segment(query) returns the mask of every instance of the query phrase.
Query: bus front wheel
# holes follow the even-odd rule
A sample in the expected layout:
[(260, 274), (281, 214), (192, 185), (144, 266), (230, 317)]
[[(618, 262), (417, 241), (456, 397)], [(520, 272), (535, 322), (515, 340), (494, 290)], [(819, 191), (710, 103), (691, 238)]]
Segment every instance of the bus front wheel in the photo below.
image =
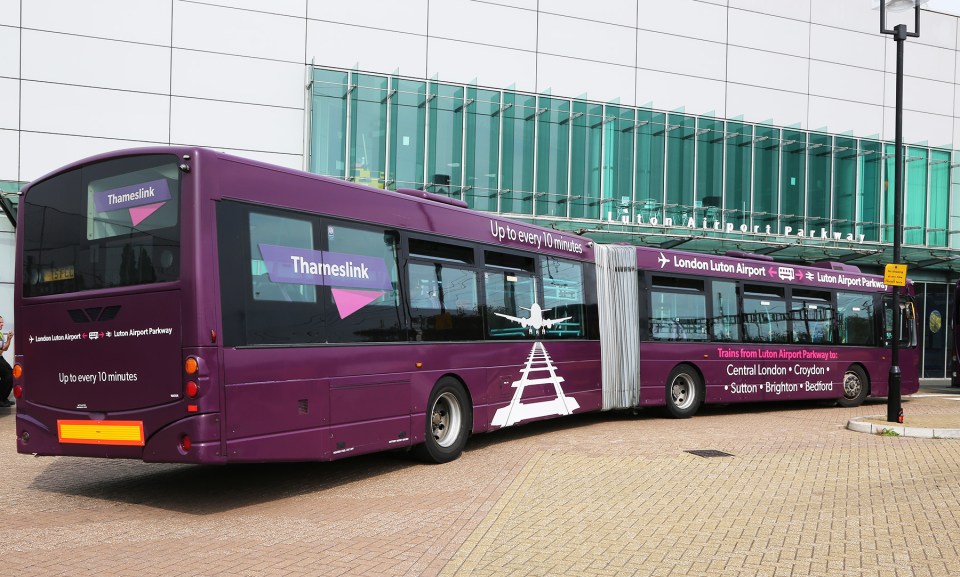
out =
[(698, 372), (689, 365), (680, 365), (671, 372), (666, 385), (666, 408), (669, 415), (674, 418), (688, 418), (693, 416), (697, 411), (703, 400), (704, 394), (704, 386)]
[(847, 369), (844, 375), (843, 382), (843, 397), (837, 400), (837, 404), (842, 407), (855, 407), (861, 405), (869, 393), (869, 384), (867, 376), (859, 366), (853, 365)]
[(472, 427), (472, 412), (469, 399), (461, 383), (452, 377), (445, 377), (436, 384), (430, 396), (427, 407), (425, 437), (424, 443), (414, 449), (415, 456), (423, 461), (433, 463), (445, 463), (457, 459), (462, 453)]

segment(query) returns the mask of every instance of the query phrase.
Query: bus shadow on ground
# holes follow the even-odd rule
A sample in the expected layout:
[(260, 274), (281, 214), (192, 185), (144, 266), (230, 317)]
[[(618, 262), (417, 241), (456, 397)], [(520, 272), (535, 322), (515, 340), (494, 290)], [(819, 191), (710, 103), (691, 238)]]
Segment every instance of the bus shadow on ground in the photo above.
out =
[[(34, 478), (30, 488), (43, 492), (137, 505), (195, 515), (209, 515), (312, 493), (320, 494), (338, 487), (415, 467), (423, 467), (423, 475), (432, 477), (437, 474), (431, 467), (453, 467), (457, 465), (430, 465), (419, 462), (402, 450), (359, 456), (332, 462), (267, 463), (214, 465), (153, 464), (130, 460), (109, 460), (85, 458), (57, 458)], [(475, 436), (468, 442), (467, 451), (484, 451), (512, 441), (533, 441), (542, 436), (590, 426), (626, 421), (636, 422), (670, 420), (658, 409), (644, 409), (637, 411), (625, 410), (576, 414), (563, 418), (538, 421)], [(807, 400), (721, 405), (705, 405), (693, 419), (762, 413), (781, 413), (822, 409), (822, 405)], [(865, 404), (882, 408), (886, 399), (868, 399)]]
[(51, 493), (151, 507), (195, 515), (211, 515), (250, 506), (313, 493), (320, 493), (351, 483), (372, 478), (422, 464), (400, 453), (380, 453), (330, 462), (261, 463), (217, 465), (182, 465), (154, 464), (135, 461), (104, 461), (97, 459), (57, 459), (35, 477), (30, 489)]

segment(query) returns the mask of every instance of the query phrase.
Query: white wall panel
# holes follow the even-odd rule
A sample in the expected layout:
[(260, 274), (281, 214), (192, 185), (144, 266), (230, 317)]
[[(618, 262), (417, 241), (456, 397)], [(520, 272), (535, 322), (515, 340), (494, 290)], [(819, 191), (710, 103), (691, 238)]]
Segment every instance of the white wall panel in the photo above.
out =
[(19, 132), (15, 130), (8, 130), (0, 129), (0, 180), (4, 180), (17, 181), (21, 180), (19, 176)]
[(636, 88), (637, 94), (636, 99), (638, 104), (652, 103), (652, 107), (663, 110), (672, 110), (682, 107), (690, 114), (701, 114), (713, 111), (717, 117), (723, 118), (726, 113), (725, 86), (723, 82), (689, 77), (654, 71), (638, 70)]
[(110, 151), (145, 146), (157, 145), (157, 142), (145, 142), (53, 134), (22, 132), (21, 139), (20, 181), (31, 181), (67, 164), (94, 155)]
[(729, 16), (727, 24), (730, 44), (740, 46), (803, 57), (807, 57), (809, 53), (810, 23), (780, 17), (739, 10), (729, 10)]
[(209, 99), (298, 108), (303, 108), (306, 65), (236, 56), (230, 56), (178, 49), (173, 50), (172, 95), (177, 96), (186, 96)]
[(883, 105), (882, 85), (883, 81), (883, 72), (813, 60), (810, 64), (810, 94), (820, 96), (878, 105)]
[[(879, 11), (872, 10), (870, 5), (867, 1), (861, 2), (854, 0), (811, 0), (811, 23), (825, 25), (868, 33), (879, 34)], [(896, 18), (898, 13), (889, 13), (888, 25)]]
[[(952, 100), (953, 106), (951, 116), (956, 117), (956, 121), (960, 121), (960, 87), (954, 84), (954, 92)], [(956, 149), (960, 148), (960, 145), (954, 144), (952, 148), (956, 150)], [(954, 132), (955, 137), (960, 137), (960, 133)], [(957, 174), (960, 176), (960, 173)]]
[(179, 2), (175, 5), (174, 16), (173, 41), (175, 47), (298, 62), (302, 62), (304, 51), (305, 19), (198, 4)]
[(638, 28), (642, 30), (651, 30), (718, 42), (725, 42), (727, 38), (727, 29), (726, 25), (727, 11), (726, 7), (708, 4), (694, 0), (671, 0), (667, 2), (654, 2), (646, 3), (638, 16)]
[(727, 117), (734, 117), (742, 115), (745, 121), (758, 123), (770, 121), (777, 126), (790, 126), (798, 123), (806, 129), (807, 108), (809, 99), (808, 95), (752, 86), (748, 86), (730, 83), (727, 87)]
[(20, 37), (21, 31), (17, 28), (0, 26), (0, 76), (15, 78), (19, 77), (20, 71)]
[(747, 10), (804, 21), (809, 21), (810, 13), (810, 0), (797, 0), (781, 1), (759, 0), (729, 0), (730, 7)]
[(833, 134), (837, 134), (852, 131), (855, 136), (865, 137), (877, 134), (882, 123), (883, 107), (878, 105), (872, 105), (811, 95), (809, 99), (809, 115), (806, 129), (817, 130), (826, 127), (827, 131)]
[(21, 0), (0, 0), (0, 25), (20, 26), (20, 8)]
[(538, 61), (538, 85), (535, 90), (541, 92), (548, 90), (554, 95), (572, 97), (578, 97), (585, 93), (590, 100), (609, 101), (616, 99), (623, 105), (635, 105), (635, 74), (633, 68), (540, 54)]
[(303, 154), (303, 111), (252, 105), (174, 97), (172, 103), (171, 142), (202, 146), (294, 154)]
[(169, 96), (22, 81), (21, 130), (160, 142), (166, 142), (168, 138)]
[(24, 79), (127, 90), (168, 94), (169, 88), (170, 48), (111, 40), (105, 40), (64, 34), (23, 30), (22, 74)]
[[(910, 110), (904, 110), (903, 121), (903, 135), (904, 143), (909, 144), (925, 142), (934, 147), (945, 146), (949, 148), (953, 138), (953, 128), (950, 117), (943, 116)], [(892, 143), (895, 139), (895, 110), (892, 106), (884, 109), (884, 125), (882, 138)]]
[(96, 2), (82, 2), (71, 0), (28, 0), (22, 4), (22, 26), (26, 28), (137, 42), (170, 46), (171, 0), (146, 0), (134, 2), (127, 0), (100, 0)]
[(539, 51), (543, 53), (624, 65), (633, 66), (636, 55), (636, 29), (548, 14), (541, 14), (539, 25)]
[(441, 81), (468, 83), (476, 79), (479, 85), (505, 88), (513, 84), (517, 90), (532, 91), (536, 89), (536, 55), (531, 52), (432, 38), (430, 38), (426, 77), (432, 77), (436, 74)]
[(550, 13), (603, 22), (631, 26), (635, 26), (638, 12), (638, 4), (641, 4), (640, 16), (647, 7), (645, 3), (639, 3), (635, 0), (597, 0), (586, 2), (579, 0), (540, 0), (539, 7), (541, 13)]
[(19, 87), (20, 81), (16, 79), (0, 78), (0, 129), (19, 129), (20, 99)]
[[(401, 2), (394, 0), (354, 0), (346, 2), (322, 1), (314, 1), (307, 2), (308, 18), (345, 24), (360, 25), (375, 28), (425, 35), (427, 31), (427, 0), (405, 0)], [(470, 23), (459, 22), (458, 29), (462, 28)]]
[(808, 60), (803, 58), (738, 47), (730, 46), (728, 50), (728, 60), (727, 67), (728, 81), (736, 83), (790, 91), (806, 93), (808, 88)]
[[(954, 96), (956, 88), (955, 84), (905, 76), (903, 86), (904, 101), (903, 106), (905, 110), (912, 110), (941, 115), (952, 116), (954, 112)], [(885, 100), (883, 104), (893, 107), (895, 106), (896, 74), (885, 74)]]
[[(958, 54), (953, 50), (915, 43), (911, 43), (908, 39), (905, 45), (904, 54), (904, 75), (951, 82), (955, 81), (955, 66)], [(886, 54), (885, 70), (890, 73), (896, 73), (896, 42), (885, 42)]]
[[(206, 4), (210, 4), (222, 6), (290, 16), (305, 17), (307, 10), (307, 0), (271, 0), (267, 3), (262, 0), (202, 0)], [(328, 4), (326, 1), (321, 4)]]
[[(536, 50), (538, 25), (536, 12), (465, 0), (445, 0), (431, 3), (429, 13), (429, 35), (433, 37), (479, 43), (531, 51)], [(542, 40), (543, 30), (543, 19), (547, 16), (541, 15), (540, 32)]]
[[(957, 34), (957, 16), (938, 13), (921, 9), (921, 33), (919, 38), (911, 38), (906, 41), (946, 48), (952, 50), (956, 48), (958, 39)], [(909, 28), (912, 32), (915, 19), (911, 14)], [(887, 36), (888, 40), (893, 43), (892, 37)]]
[(882, 70), (884, 66), (884, 37), (820, 25), (811, 25), (810, 54), (811, 59), (843, 64), (876, 70)]
[(661, 33), (641, 32), (638, 37), (637, 54), (637, 66), (641, 68), (720, 80), (726, 78), (726, 56), (727, 48), (725, 44), (699, 40)]
[[(319, 65), (349, 68), (356, 66), (361, 70), (386, 74), (398, 70), (403, 75), (419, 77), (425, 76), (427, 41), (426, 37), (412, 34), (400, 33), (311, 20), (307, 25), (308, 35), (307, 40), (306, 59), (308, 63), (312, 59)], [(459, 62), (460, 68), (466, 67), (464, 62)]]

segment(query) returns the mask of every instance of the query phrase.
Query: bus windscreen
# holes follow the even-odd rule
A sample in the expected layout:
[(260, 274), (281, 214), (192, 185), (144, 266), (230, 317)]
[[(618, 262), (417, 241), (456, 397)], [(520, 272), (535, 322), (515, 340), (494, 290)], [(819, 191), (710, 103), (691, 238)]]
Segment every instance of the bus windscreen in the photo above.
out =
[(79, 167), (34, 184), (24, 201), (23, 294), (28, 297), (68, 293), (87, 290), (171, 281), (179, 278), (180, 246), (179, 206), (180, 202), (180, 174), (176, 156), (161, 154), (123, 157)]

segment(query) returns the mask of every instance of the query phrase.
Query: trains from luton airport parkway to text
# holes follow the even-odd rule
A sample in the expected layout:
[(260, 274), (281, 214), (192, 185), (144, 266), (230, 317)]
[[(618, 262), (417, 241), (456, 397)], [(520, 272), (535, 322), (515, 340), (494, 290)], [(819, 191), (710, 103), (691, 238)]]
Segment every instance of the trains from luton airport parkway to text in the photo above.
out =
[[(824, 399), (847, 407), (886, 393), (893, 333), (892, 286), (847, 264), (793, 266), (745, 253), (717, 256), (635, 246), (597, 244), (584, 237), (468, 209), (463, 201), (415, 190), (384, 190), (248, 160), (201, 148), (159, 147), (118, 151), (82, 160), (37, 179), (23, 190), (17, 225), (15, 381), (17, 446), (19, 453), (141, 459), (152, 462), (219, 463), (332, 459), (407, 447), (426, 461), (443, 462), (459, 457), (470, 435), (579, 412), (662, 406), (674, 417), (691, 417), (702, 404), (789, 399)], [(909, 283), (901, 301), (902, 393), (917, 392), (919, 380), (916, 322)]]

